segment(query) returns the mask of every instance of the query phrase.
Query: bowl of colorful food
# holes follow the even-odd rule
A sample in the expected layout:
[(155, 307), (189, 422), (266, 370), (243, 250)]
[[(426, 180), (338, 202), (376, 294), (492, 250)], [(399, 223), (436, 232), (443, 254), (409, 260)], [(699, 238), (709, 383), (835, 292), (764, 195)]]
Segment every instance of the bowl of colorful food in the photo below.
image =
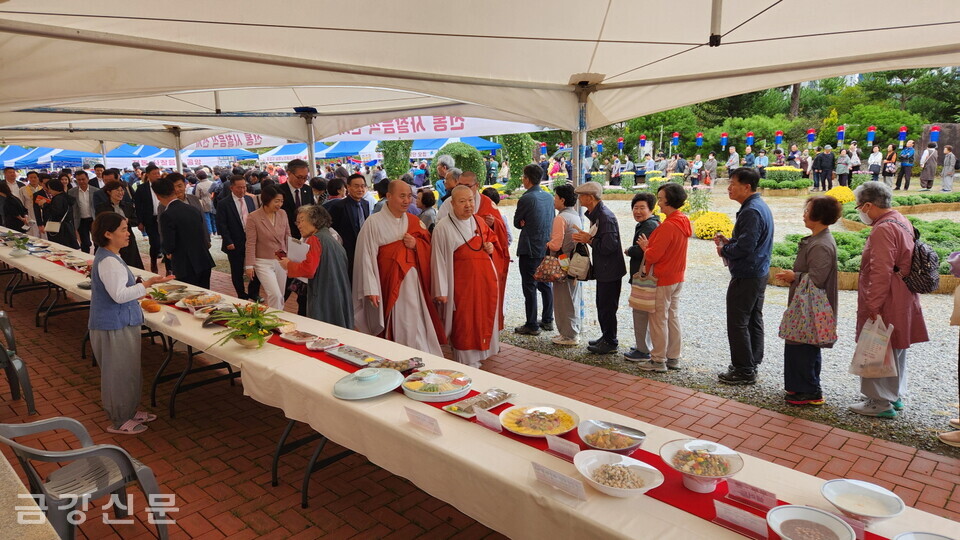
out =
[(712, 493), (720, 481), (734, 475), (742, 469), (744, 464), (742, 457), (738, 453), (727, 447), (710, 441), (695, 439), (681, 439), (665, 443), (660, 449), (660, 455), (664, 462), (682, 474), (684, 486), (693, 491), (700, 493)]
[(647, 435), (642, 431), (618, 424), (596, 420), (583, 420), (578, 427), (578, 435), (585, 444), (594, 449), (628, 455), (641, 446)]
[(784, 540), (855, 540), (856, 536), (852, 527), (837, 516), (820, 509), (801, 505), (781, 505), (770, 510), (767, 514), (767, 522), (771, 529)]
[(469, 391), (472, 384), (472, 379), (462, 372), (446, 369), (436, 369), (432, 370), (423, 370), (415, 372), (406, 377), (402, 385), (404, 394), (414, 400), (428, 402), (441, 402), (457, 400), (465, 396)]
[(504, 410), (499, 416), (502, 426), (513, 433), (530, 437), (544, 438), (548, 435), (563, 435), (575, 429), (579, 422), (579, 417), (572, 411), (563, 407), (547, 404), (532, 404), (528, 405), (517, 405)]
[(653, 488), (660, 486), (665, 480), (662, 473), (654, 467), (643, 462), (620, 454), (599, 450), (585, 450), (576, 454), (574, 458), (574, 464), (578, 471), (592, 487), (608, 495), (625, 498), (638, 496)]

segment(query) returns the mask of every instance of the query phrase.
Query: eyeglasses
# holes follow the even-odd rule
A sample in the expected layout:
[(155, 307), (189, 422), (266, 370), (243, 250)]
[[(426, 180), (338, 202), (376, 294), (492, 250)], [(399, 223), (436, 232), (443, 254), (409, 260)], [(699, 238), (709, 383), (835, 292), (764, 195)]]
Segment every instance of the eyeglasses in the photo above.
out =
[(865, 204), (871, 204), (868, 202), (863, 202), (855, 206), (855, 209), (858, 210), (862, 208)]

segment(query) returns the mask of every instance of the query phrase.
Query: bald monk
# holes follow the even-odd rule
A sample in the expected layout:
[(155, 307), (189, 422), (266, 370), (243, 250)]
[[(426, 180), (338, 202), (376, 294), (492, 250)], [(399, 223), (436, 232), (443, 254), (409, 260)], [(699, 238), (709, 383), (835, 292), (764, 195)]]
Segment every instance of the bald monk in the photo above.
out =
[(357, 330), (436, 355), (442, 356), (440, 345), (446, 342), (443, 327), (429, 291), (431, 279), (430, 259), (431, 255), (430, 234), (417, 217), (406, 212), (413, 198), (411, 187), (405, 181), (395, 180), (389, 184), (384, 211), (373, 214), (364, 222), (357, 239), (353, 272), (353, 293), (355, 310), (355, 325)]
[[(480, 193), (477, 175), (470, 171), (464, 171), (457, 181), (457, 185), (470, 188), (473, 198), (475, 215), (480, 217), (497, 238), (493, 255), (493, 261), (498, 274), (499, 305), (498, 330), (503, 330), (503, 310), (506, 284), (510, 260), (508, 234), (505, 223), (500, 212), (490, 199)], [(451, 213), (451, 209), (443, 205), (438, 212), (437, 221), (438, 223)]]
[(438, 303), (444, 323), (444, 329), (454, 352), (454, 360), (479, 369), (483, 360), (499, 352), (499, 296), (496, 292), (499, 282), (497, 270), (493, 261), (497, 237), (475, 212), (473, 192), (466, 186), (456, 186), (446, 204), (451, 209), (446, 218), (437, 221), (432, 240), (433, 253), (432, 266), (434, 300)]

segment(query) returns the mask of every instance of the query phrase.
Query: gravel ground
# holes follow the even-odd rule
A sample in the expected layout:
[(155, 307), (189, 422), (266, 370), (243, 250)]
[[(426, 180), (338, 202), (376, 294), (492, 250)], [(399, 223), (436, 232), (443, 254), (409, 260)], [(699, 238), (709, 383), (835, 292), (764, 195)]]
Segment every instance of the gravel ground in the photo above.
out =
[[(783, 341), (777, 337), (777, 328), (787, 304), (787, 288), (769, 286), (766, 291), (764, 317), (767, 336), (764, 361), (758, 382), (755, 386), (732, 387), (718, 383), (715, 375), (729, 364), (729, 350), (725, 328), (725, 293), (729, 275), (710, 241), (691, 239), (688, 251), (688, 266), (680, 307), (683, 335), (683, 369), (663, 374), (642, 372), (620, 355), (591, 355), (585, 349), (585, 341), (600, 336), (595, 307), (595, 285), (591, 281), (584, 284), (585, 328), (582, 347), (559, 347), (549, 341), (554, 332), (545, 332), (538, 337), (519, 336), (509, 330), (524, 322), (522, 294), (516, 265), (512, 266), (508, 284), (508, 303), (505, 318), (507, 329), (500, 338), (508, 343), (587, 364), (656, 379), (791, 415), (959, 458), (960, 449), (947, 447), (937, 440), (936, 433), (949, 428), (947, 420), (958, 416), (957, 370), (958, 328), (948, 326), (952, 305), (952, 295), (922, 295), (921, 300), (931, 341), (913, 346), (908, 352), (909, 376), (909, 393), (904, 399), (906, 407), (898, 419), (889, 420), (864, 417), (848, 411), (846, 406), (861, 399), (858, 378), (846, 373), (854, 348), (856, 291), (839, 291), (839, 340), (833, 349), (824, 349), (822, 377), (826, 405), (818, 408), (796, 408), (783, 403)], [(791, 233), (808, 233), (802, 223), (803, 198), (767, 197), (776, 219), (776, 241)], [(628, 290), (625, 285), (618, 312), (621, 353), (634, 344), (632, 318), (627, 302)], [(630, 212), (629, 201), (608, 201), (620, 224), (622, 242), (630, 242), (635, 223)], [(739, 205), (727, 198), (725, 187), (718, 187), (712, 197), (713, 209), (734, 217)], [(511, 222), (516, 207), (502, 206), (501, 210)], [(935, 217), (956, 219), (956, 213), (945, 213)]]
[[(508, 281), (504, 342), (582, 363), (656, 379), (833, 426), (960, 458), (960, 449), (947, 447), (936, 440), (936, 433), (948, 428), (947, 419), (957, 417), (958, 402), (957, 359), (958, 328), (948, 326), (953, 297), (946, 295), (922, 295), (921, 300), (931, 341), (913, 346), (909, 352), (909, 393), (905, 398), (906, 410), (895, 420), (868, 418), (849, 412), (845, 406), (860, 400), (859, 379), (847, 373), (848, 362), (853, 353), (856, 304), (856, 291), (840, 291), (839, 341), (833, 349), (824, 349), (822, 378), (826, 405), (819, 408), (797, 408), (786, 405), (782, 399), (783, 341), (776, 337), (780, 319), (787, 303), (787, 288), (769, 286), (766, 291), (764, 317), (767, 333), (766, 352), (758, 383), (753, 386), (735, 387), (719, 384), (715, 375), (729, 364), (729, 351), (725, 328), (725, 292), (729, 274), (716, 255), (712, 242), (691, 238), (688, 251), (688, 268), (680, 308), (683, 334), (683, 369), (663, 374), (642, 372), (619, 354), (593, 355), (585, 351), (586, 340), (600, 336), (595, 307), (595, 282), (584, 283), (584, 327), (582, 347), (563, 347), (552, 344), (550, 338), (556, 332), (545, 332), (538, 337), (518, 336), (511, 329), (524, 323), (524, 308), (517, 265), (513, 263)], [(767, 197), (776, 220), (776, 240), (782, 240), (786, 234), (807, 232), (801, 221), (803, 198)], [(627, 301), (629, 292), (625, 285), (618, 312), (621, 352), (634, 345), (632, 317)], [(622, 242), (630, 242), (635, 224), (627, 201), (607, 201), (620, 223)], [(725, 187), (719, 186), (712, 197), (712, 209), (727, 213), (733, 219), (739, 205), (727, 197)], [(211, 251), (219, 271), (230, 273), (226, 255), (219, 250), (220, 240), (215, 236)], [(921, 215), (924, 219), (956, 218), (956, 212)], [(501, 210), (511, 224), (516, 207), (503, 205)], [(148, 244), (141, 239), (140, 251), (147, 254)]]

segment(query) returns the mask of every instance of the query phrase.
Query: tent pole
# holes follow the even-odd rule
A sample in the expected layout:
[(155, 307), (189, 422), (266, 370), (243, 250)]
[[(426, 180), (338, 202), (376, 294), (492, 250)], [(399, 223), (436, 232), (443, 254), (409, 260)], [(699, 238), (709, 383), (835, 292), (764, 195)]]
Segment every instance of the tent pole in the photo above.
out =
[(175, 146), (176, 172), (182, 174), (183, 168), (182, 164), (181, 151), (182, 146), (181, 141), (181, 133), (179, 127), (172, 127), (171, 130), (175, 137)]
[[(105, 148), (105, 144), (103, 140), (99, 140), (100, 146), (100, 151), (102, 158), (104, 167), (107, 167), (106, 163), (107, 157), (107, 153)], [(102, 179), (99, 180), (102, 182)]]
[(586, 147), (587, 126), (586, 117), (588, 95), (593, 89), (587, 86), (580, 86), (576, 91), (578, 102), (578, 129), (572, 132), (572, 168), (574, 178), (569, 179), (574, 186), (582, 184), (584, 180), (584, 166)]
[(317, 168), (315, 154), (315, 135), (313, 127), (314, 115), (310, 114), (304, 114), (303, 116), (306, 122), (307, 132), (307, 150), (309, 170), (311, 178), (316, 177), (317, 175)]

